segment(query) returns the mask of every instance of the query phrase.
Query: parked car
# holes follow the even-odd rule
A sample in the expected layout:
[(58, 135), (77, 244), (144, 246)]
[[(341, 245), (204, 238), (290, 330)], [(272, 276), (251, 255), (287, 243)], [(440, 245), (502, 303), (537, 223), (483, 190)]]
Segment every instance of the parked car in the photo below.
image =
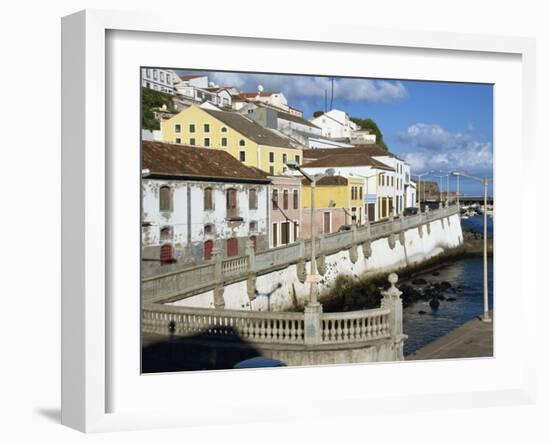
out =
[(265, 357), (252, 357), (254, 358), (247, 359), (239, 362), (232, 367), (236, 369), (253, 368), (258, 368), (281, 367), (285, 367), (286, 365), (285, 363), (279, 360)]
[(416, 207), (406, 207), (403, 212), (404, 216), (416, 215), (418, 212), (418, 208)]

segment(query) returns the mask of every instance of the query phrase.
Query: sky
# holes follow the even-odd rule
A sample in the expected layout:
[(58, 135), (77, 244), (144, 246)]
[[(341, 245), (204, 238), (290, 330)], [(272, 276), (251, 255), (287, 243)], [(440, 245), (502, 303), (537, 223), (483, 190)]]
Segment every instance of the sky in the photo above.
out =
[[(493, 85), (484, 84), (333, 77), (334, 85), (332, 108), (343, 110), (353, 117), (373, 119), (379, 127), (390, 150), (410, 164), (413, 175), (435, 171), (423, 178), (443, 183), (444, 191), (447, 187), (447, 180), (435, 176), (454, 170), (462, 171), (476, 176), (493, 178)], [(303, 110), (305, 119), (309, 119), (315, 111), (323, 111), (325, 107), (325, 89), (328, 93), (330, 110), (331, 77), (233, 72), (178, 70), (178, 74), (185, 75), (204, 73), (209, 76), (209, 80), (221, 86), (234, 86), (244, 92), (254, 92), (261, 84), (265, 91), (282, 91), (291, 106)], [(460, 178), (460, 192), (469, 195), (481, 195), (483, 186), (476, 181)], [(456, 178), (449, 178), (449, 191), (455, 191)]]

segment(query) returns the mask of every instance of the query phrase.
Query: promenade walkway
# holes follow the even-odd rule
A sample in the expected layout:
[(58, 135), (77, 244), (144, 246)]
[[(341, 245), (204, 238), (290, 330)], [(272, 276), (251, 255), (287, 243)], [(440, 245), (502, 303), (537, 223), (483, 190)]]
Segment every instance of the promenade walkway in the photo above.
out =
[(405, 357), (406, 360), (418, 360), (441, 359), (489, 357), (493, 356), (493, 323), (485, 323), (479, 318), (474, 318), (463, 325), (444, 336), (419, 349), (411, 355)]

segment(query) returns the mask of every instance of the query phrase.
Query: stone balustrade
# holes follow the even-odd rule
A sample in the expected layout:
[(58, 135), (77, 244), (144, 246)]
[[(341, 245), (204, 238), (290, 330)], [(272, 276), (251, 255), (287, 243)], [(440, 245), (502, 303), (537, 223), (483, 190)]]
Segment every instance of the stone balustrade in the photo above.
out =
[(381, 308), (361, 311), (338, 313), (324, 313), (321, 318), (322, 322), (322, 343), (345, 343), (364, 342), (372, 340), (387, 338), (390, 336), (390, 326), (389, 321), (390, 309)]
[(148, 303), (142, 307), (142, 332), (151, 333), (212, 342), (238, 343), (244, 341), (253, 345), (261, 352), (270, 350), (283, 351), (286, 356), (300, 364), (302, 352), (317, 352), (317, 357), (327, 351), (333, 352), (361, 349), (377, 348), (380, 360), (403, 360), (403, 343), (406, 337), (402, 332), (402, 308), (401, 293), (395, 286), (397, 275), (392, 273), (388, 279), (391, 285), (389, 289), (382, 292), (382, 307), (374, 309), (348, 312), (323, 313), (321, 305), (307, 306), (304, 312), (267, 312), (198, 308)]
[[(307, 240), (255, 253), (248, 248), (247, 255), (222, 260), (219, 253), (215, 253), (212, 260), (196, 266), (182, 268), (142, 278), (142, 299), (146, 302), (170, 302), (210, 290), (221, 290), (223, 286), (233, 282), (245, 280), (296, 264), (303, 263), (310, 258), (311, 242)], [(388, 237), (394, 248), (395, 241), (405, 230), (426, 225), (428, 234), (430, 233), (429, 223), (439, 219), (442, 220), (458, 213), (460, 208), (456, 205), (450, 205), (411, 216), (396, 218), (380, 222), (358, 226), (351, 231), (338, 232), (325, 235), (316, 239), (316, 248), (317, 256), (324, 257), (360, 245), (367, 250), (371, 241)], [(223, 306), (220, 299), (219, 306)]]

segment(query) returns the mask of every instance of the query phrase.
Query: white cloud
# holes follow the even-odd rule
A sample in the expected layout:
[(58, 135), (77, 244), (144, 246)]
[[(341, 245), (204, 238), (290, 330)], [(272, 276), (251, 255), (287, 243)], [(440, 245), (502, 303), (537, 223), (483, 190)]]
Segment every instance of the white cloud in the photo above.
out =
[(408, 127), (406, 131), (398, 135), (400, 140), (416, 149), (406, 154), (405, 158), (417, 172), (431, 169), (444, 170), (452, 169), (459, 170), (491, 172), (493, 163), (492, 143), (477, 140), (471, 133), (464, 133), (460, 132), (452, 133), (436, 124), (428, 124), (418, 123)]
[[(212, 72), (208, 74), (211, 80), (220, 85), (229, 86), (234, 86), (244, 91), (256, 91), (258, 85), (262, 85), (266, 91), (281, 91), (290, 99), (311, 98), (324, 98), (326, 89), (330, 96), (331, 81), (328, 77), (256, 74), (216, 72)], [(406, 88), (401, 82), (395, 81), (360, 79), (336, 78), (334, 82), (334, 98), (340, 100), (378, 102), (388, 102), (406, 97)]]

